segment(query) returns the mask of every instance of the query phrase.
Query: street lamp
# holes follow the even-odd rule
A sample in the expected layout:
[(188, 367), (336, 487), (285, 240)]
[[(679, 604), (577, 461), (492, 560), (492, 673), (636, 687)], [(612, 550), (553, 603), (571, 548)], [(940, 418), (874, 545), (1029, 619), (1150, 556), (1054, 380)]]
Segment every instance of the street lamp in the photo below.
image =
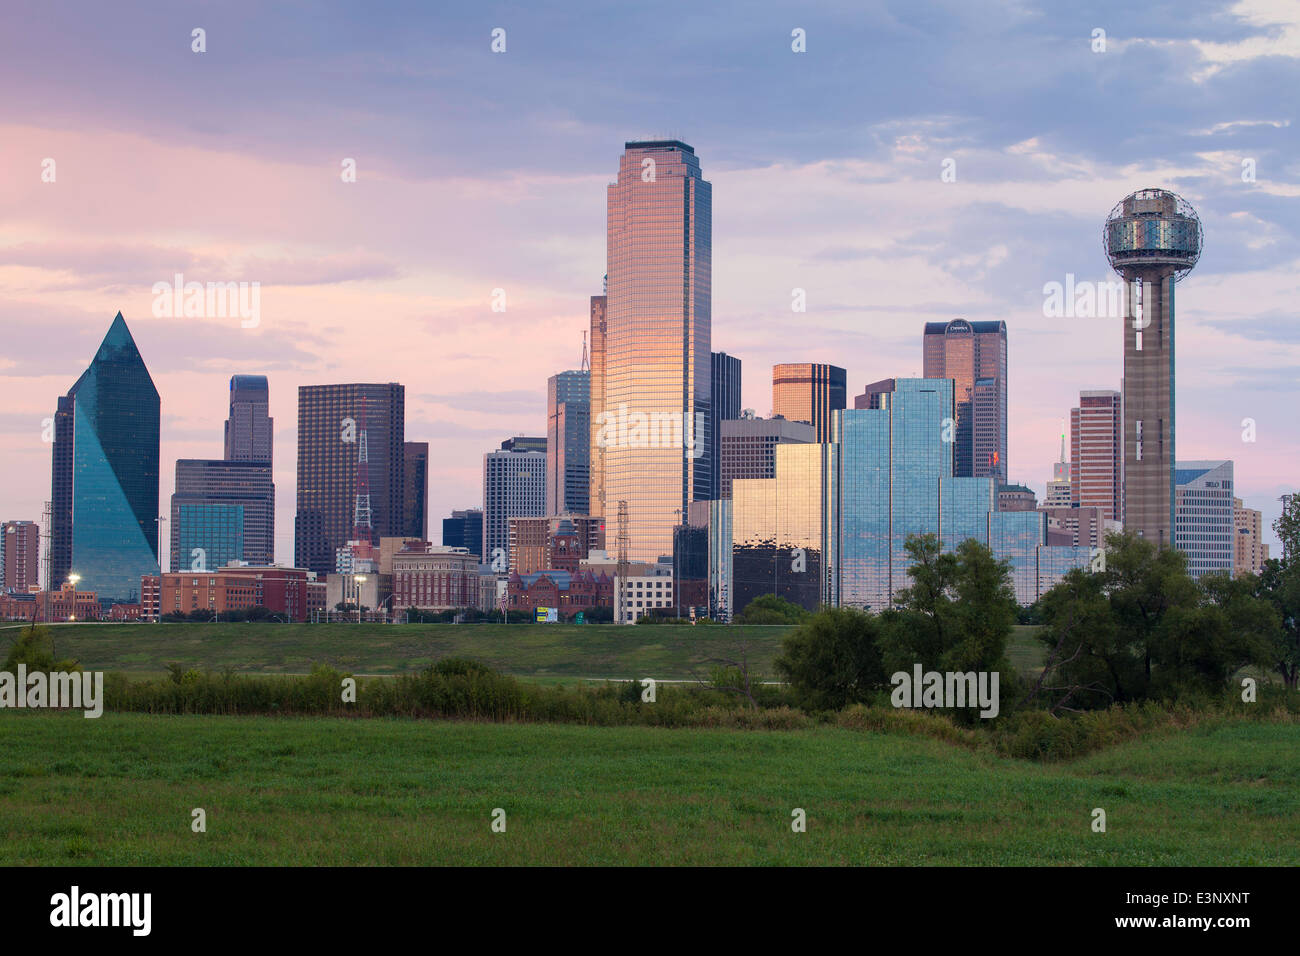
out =
[(74, 572), (67, 575), (67, 581), (72, 587), (72, 593), (71, 595), (72, 609), (68, 619), (74, 623), (76, 619), (75, 613), (76, 607), (76, 583), (82, 579), (80, 575)]
[(361, 586), (367, 580), (367, 576), (363, 574), (354, 574), (353, 576), (356, 587), (356, 594), (358, 610), (358, 624), (362, 623), (361, 598)]

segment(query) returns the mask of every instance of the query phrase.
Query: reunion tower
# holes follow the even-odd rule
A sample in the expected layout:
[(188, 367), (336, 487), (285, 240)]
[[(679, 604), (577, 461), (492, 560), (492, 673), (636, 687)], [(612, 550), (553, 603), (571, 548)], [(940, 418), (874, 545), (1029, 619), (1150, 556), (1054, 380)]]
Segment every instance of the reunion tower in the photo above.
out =
[(1172, 547), (1174, 539), (1175, 390), (1174, 285), (1196, 265), (1202, 249), (1202, 225), (1193, 207), (1178, 195), (1162, 189), (1145, 189), (1132, 193), (1115, 206), (1104, 224), (1103, 243), (1111, 266), (1125, 281), (1127, 293), (1124, 325), (1123, 406), (1123, 527), (1162, 548)]

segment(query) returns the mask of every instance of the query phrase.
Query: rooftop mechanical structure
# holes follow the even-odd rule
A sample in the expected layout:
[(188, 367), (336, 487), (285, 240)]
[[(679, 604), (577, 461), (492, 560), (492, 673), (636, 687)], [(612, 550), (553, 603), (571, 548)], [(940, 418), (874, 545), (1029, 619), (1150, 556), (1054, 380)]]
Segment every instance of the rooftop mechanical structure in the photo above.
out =
[(1152, 188), (1133, 192), (1112, 209), (1103, 227), (1103, 246), (1111, 266), (1126, 282), (1123, 334), (1124, 375), (1122, 384), (1124, 428), (1123, 527), (1163, 549), (1174, 545), (1175, 390), (1174, 287), (1198, 263), (1203, 243), (1203, 229), (1196, 211), (1185, 199), (1170, 191)]

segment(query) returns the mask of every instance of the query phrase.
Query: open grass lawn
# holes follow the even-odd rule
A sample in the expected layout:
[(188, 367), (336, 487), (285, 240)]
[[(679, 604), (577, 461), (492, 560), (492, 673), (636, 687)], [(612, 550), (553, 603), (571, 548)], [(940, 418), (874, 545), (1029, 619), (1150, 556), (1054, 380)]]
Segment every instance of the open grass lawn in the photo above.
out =
[[(456, 723), (443, 721), (190, 717), (108, 714), (90, 721), (77, 714), (0, 713), (0, 864), (181, 865), (306, 864), (766, 864), (1297, 865), (1300, 861), (1300, 769), (1296, 725), (1228, 723), (1150, 737), (1065, 765), (1037, 765), (988, 757), (923, 737), (870, 734), (838, 729), (775, 732)], [(498, 806), (506, 811), (507, 832), (492, 833), (489, 816)], [(207, 811), (207, 833), (191, 833), (191, 809)], [(807, 810), (807, 833), (791, 832), (791, 810)], [(1091, 832), (1092, 809), (1108, 813), (1108, 833)]]
[[(77, 624), (52, 627), (59, 656), (78, 659), (85, 669), (146, 674), (161, 674), (172, 661), (201, 670), (231, 668), (242, 673), (307, 673), (312, 663), (328, 664), (357, 674), (386, 675), (417, 670), (444, 656), (468, 656), (512, 675), (535, 678), (653, 678), (667, 680), (707, 677), (709, 657), (734, 657), (743, 641), (748, 643), (750, 659), (760, 673), (773, 675), (772, 662), (791, 627), (489, 624), (479, 625), (281, 624)], [(1041, 668), (1043, 655), (1030, 627), (1016, 627), (1008, 654), (1017, 669)], [(0, 630), (0, 661), (18, 629)]]

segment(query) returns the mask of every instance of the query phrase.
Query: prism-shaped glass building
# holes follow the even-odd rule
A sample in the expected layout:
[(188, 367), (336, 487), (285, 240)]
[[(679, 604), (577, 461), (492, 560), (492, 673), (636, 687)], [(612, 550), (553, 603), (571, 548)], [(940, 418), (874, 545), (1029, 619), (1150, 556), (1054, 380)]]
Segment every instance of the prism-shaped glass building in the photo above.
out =
[(51, 586), (58, 589), (75, 573), (77, 590), (96, 592), (102, 604), (139, 601), (141, 575), (158, 575), (158, 527), (160, 398), (129, 329), (119, 311), (88, 368), (59, 402), (55, 419), (52, 479)]

